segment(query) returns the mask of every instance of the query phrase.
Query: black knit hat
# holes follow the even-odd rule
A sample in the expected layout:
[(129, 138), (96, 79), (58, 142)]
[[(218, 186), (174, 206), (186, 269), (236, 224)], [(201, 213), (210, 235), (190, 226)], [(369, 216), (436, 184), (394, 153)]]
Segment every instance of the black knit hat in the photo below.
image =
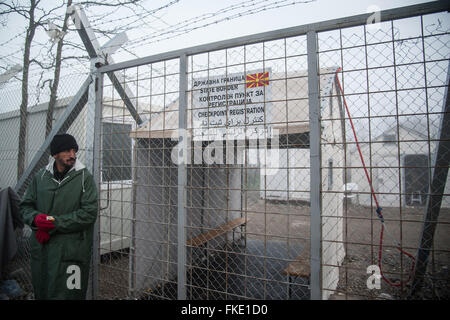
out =
[(72, 149), (75, 149), (75, 151), (78, 151), (78, 145), (75, 139), (72, 135), (68, 134), (56, 134), (51, 142), (50, 147), (51, 154), (52, 156), (60, 152)]

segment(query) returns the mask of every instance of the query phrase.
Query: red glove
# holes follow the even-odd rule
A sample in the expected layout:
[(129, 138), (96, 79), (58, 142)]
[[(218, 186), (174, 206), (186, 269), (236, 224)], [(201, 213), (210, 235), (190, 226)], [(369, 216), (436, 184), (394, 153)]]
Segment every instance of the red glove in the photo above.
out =
[(36, 238), (39, 243), (43, 244), (49, 241), (50, 237), (50, 236), (47, 232), (40, 229), (38, 229), (36, 233)]
[(55, 228), (55, 226), (52, 221), (47, 219), (48, 215), (44, 214), (37, 214), (34, 219), (34, 223), (38, 229), (44, 231), (48, 233), (48, 232), (54, 228)]

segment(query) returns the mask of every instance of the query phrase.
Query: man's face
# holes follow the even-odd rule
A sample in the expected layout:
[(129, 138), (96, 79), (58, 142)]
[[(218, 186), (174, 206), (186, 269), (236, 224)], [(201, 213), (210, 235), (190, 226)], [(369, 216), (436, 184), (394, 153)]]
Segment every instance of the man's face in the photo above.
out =
[(54, 155), (55, 161), (62, 167), (69, 169), (73, 167), (76, 161), (76, 153), (75, 149), (71, 149), (63, 151), (62, 151)]

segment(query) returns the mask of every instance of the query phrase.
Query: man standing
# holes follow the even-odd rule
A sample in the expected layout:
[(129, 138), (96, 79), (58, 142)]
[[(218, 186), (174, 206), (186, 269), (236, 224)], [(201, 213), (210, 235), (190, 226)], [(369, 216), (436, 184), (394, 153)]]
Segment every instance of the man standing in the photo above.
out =
[(97, 190), (92, 176), (81, 162), (76, 160), (76, 153), (79, 148), (74, 137), (68, 134), (57, 134), (53, 139), (50, 146), (50, 150), (53, 157), (49, 164), (35, 175), (20, 204), (21, 213), (25, 223), (29, 225), (33, 231), (31, 239), (31, 260), (32, 282), (36, 299), (85, 299), (88, 284), (93, 238), (93, 229), (97, 216)]

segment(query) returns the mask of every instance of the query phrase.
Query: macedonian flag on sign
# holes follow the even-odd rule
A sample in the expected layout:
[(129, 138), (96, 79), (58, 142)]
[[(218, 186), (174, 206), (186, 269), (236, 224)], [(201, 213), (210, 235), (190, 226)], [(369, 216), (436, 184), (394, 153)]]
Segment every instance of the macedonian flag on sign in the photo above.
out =
[(256, 87), (269, 85), (269, 72), (264, 72), (266, 73), (259, 73), (251, 74), (246, 76), (246, 87), (248, 88), (252, 88)]

